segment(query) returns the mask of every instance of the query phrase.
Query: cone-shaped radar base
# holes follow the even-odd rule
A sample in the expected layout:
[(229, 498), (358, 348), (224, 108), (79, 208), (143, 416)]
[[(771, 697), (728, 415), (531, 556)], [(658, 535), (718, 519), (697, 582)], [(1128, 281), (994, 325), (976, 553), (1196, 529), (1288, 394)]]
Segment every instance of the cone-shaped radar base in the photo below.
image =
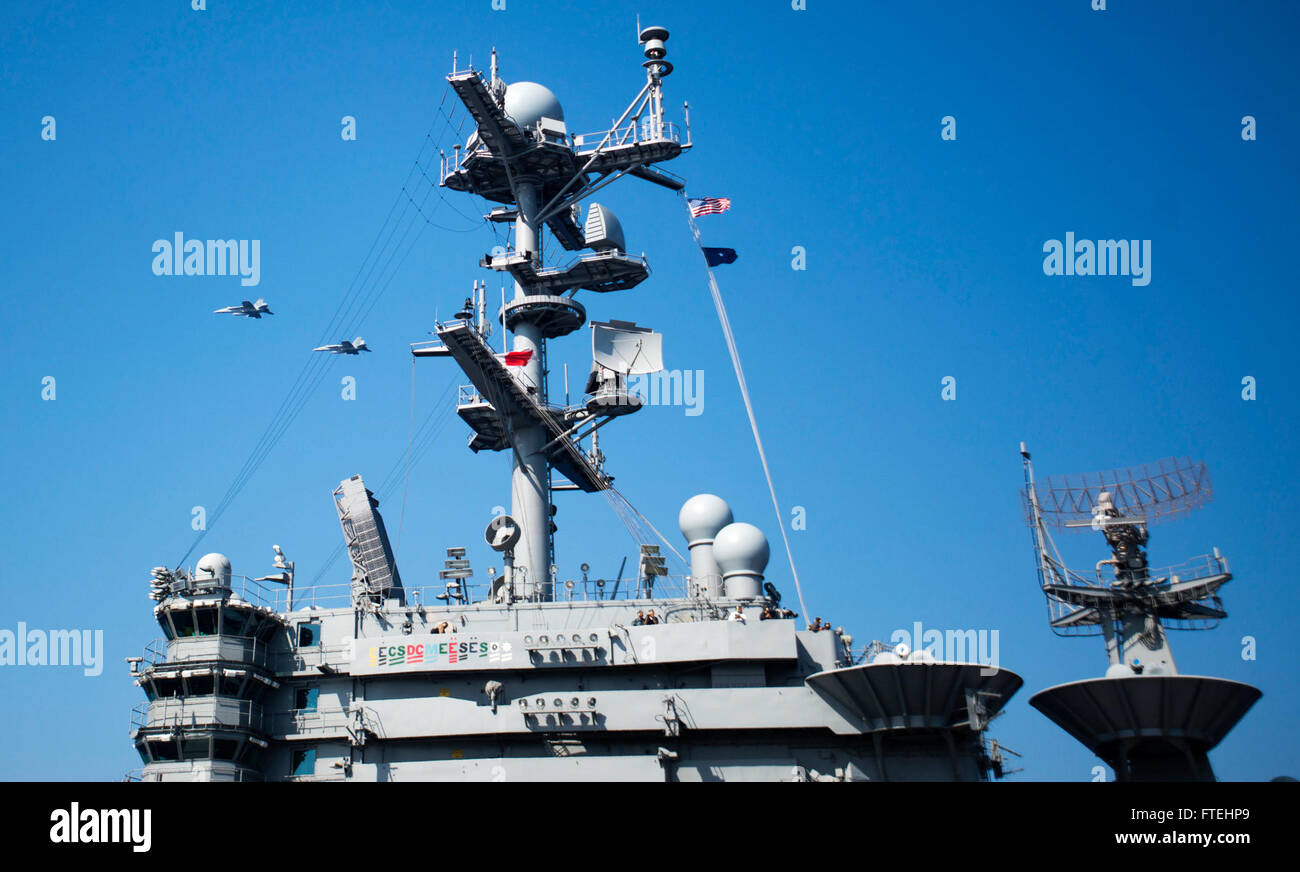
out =
[(1109, 764), (1120, 781), (1215, 781), (1207, 755), (1238, 722), (1262, 694), (1256, 687), (1230, 680), (1192, 675), (1136, 676), (1117, 678), (1099, 678), (1064, 684), (1041, 691), (1029, 699), (1032, 705)]

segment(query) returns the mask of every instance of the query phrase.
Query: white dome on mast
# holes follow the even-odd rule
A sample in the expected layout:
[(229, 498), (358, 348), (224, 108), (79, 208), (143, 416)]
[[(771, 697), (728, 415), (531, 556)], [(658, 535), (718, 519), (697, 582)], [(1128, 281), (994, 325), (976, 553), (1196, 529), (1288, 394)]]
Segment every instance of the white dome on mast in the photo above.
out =
[(733, 514), (726, 501), (715, 495), (706, 493), (693, 496), (684, 503), (679, 513), (679, 527), (689, 546), (704, 542), (711, 542), (720, 530), (733, 522)]
[(213, 552), (205, 555), (196, 563), (196, 580), (215, 580), (224, 585), (229, 585), (232, 574), (231, 562), (225, 555)]
[(763, 532), (751, 524), (739, 522), (730, 524), (717, 533), (714, 539), (713, 556), (722, 574), (726, 596), (744, 598), (761, 596), (763, 573), (770, 558), (770, 547)]
[(535, 82), (521, 81), (507, 85), (503, 103), (504, 113), (520, 127), (533, 127), (541, 118), (550, 118), (560, 122), (564, 121), (563, 109), (557, 97), (549, 88)]

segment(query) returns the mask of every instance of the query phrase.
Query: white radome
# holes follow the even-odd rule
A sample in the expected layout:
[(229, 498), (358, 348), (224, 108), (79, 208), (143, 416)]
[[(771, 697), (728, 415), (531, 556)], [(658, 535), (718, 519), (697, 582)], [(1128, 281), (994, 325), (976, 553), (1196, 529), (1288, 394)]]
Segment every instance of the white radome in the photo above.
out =
[(535, 82), (521, 81), (508, 85), (504, 98), (504, 113), (522, 127), (531, 127), (544, 117), (564, 122), (563, 109), (555, 94), (548, 88)]
[(217, 579), (228, 584), (232, 574), (231, 562), (225, 555), (215, 552), (204, 555), (196, 564), (196, 577)]
[(726, 501), (715, 495), (706, 493), (693, 496), (684, 503), (679, 513), (679, 528), (689, 546), (713, 541), (718, 532), (733, 522), (732, 512)]
[(725, 579), (735, 576), (761, 576), (770, 558), (770, 547), (764, 534), (756, 526), (740, 522), (727, 525), (717, 533), (714, 539), (714, 557)]

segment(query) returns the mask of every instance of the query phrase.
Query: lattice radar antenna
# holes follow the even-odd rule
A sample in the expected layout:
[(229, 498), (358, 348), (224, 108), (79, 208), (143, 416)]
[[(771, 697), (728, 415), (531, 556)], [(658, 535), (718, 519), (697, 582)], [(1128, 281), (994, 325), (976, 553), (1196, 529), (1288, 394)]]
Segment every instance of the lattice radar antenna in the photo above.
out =
[[(1040, 587), (1048, 599), (1051, 628), (1060, 635), (1104, 635), (1112, 662), (1133, 666), (1127, 651), (1135, 645), (1148, 652), (1168, 652), (1162, 629), (1211, 629), (1226, 616), (1217, 592), (1232, 576), (1219, 550), (1158, 571), (1149, 567), (1146, 550), (1150, 525), (1182, 517), (1210, 501), (1212, 490), (1206, 464), (1186, 458), (1169, 458), (1141, 466), (1082, 475), (1056, 476), (1036, 483), (1030, 454), (1021, 442), (1025, 480), (1023, 498), (1027, 521), (1032, 531)], [(1112, 555), (1097, 562), (1092, 573), (1074, 571), (1063, 563), (1048, 528), (1071, 531), (1088, 530), (1102, 534)], [(1150, 655), (1137, 658), (1151, 662)]]

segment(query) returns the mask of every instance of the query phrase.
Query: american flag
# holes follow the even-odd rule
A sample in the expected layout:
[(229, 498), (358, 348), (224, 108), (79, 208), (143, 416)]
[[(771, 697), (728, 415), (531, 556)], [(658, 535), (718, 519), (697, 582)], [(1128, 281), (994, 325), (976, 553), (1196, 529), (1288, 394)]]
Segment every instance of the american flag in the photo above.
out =
[(719, 214), (728, 210), (732, 201), (728, 198), (703, 197), (705, 198), (688, 198), (688, 204), (693, 217), (711, 214)]

